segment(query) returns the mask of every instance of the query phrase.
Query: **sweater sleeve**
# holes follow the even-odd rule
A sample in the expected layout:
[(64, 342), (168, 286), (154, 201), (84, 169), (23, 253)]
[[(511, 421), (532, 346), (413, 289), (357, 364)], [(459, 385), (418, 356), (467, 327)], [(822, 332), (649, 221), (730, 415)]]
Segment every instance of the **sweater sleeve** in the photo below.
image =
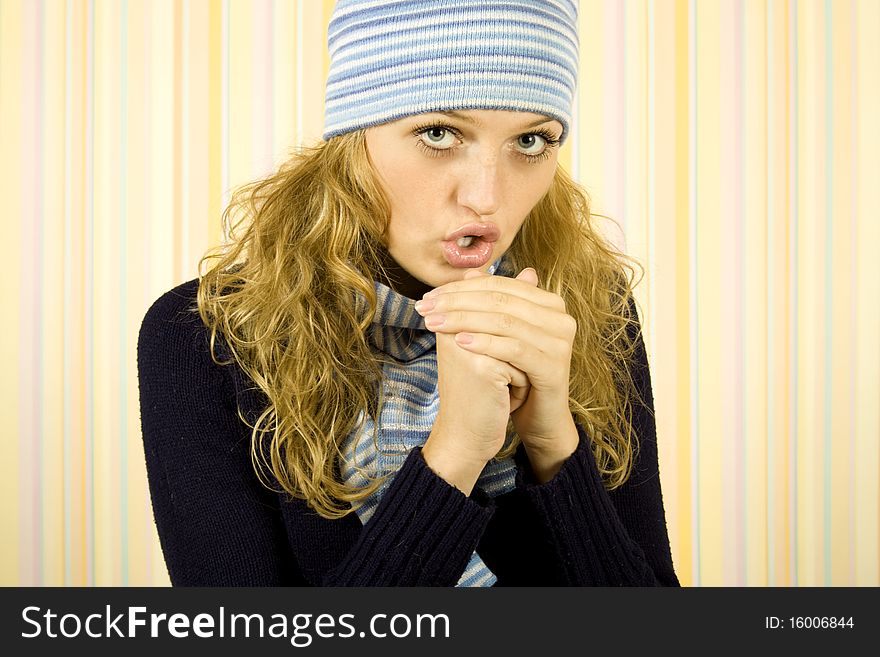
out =
[(555, 567), (546, 570), (564, 585), (675, 586), (679, 584), (673, 567), (660, 485), (652, 391), (644, 342), (636, 329), (630, 335), (637, 342), (631, 372), (641, 399), (633, 402), (633, 427), (639, 441), (637, 456), (631, 476), (624, 485), (610, 492), (605, 489), (593, 456), (589, 438), (583, 428), (579, 427), (579, 446), (550, 481), (539, 485), (533, 478), (523, 449), (516, 454), (519, 465), (518, 487), (538, 519), (537, 528), (544, 537), (543, 546)]
[[(328, 586), (454, 586), (460, 577), (495, 509), (491, 500), (478, 491), (469, 498), (435, 474), (425, 462), (418, 448), (411, 452), (363, 529), (354, 516), (329, 522), (304, 507), (302, 500), (288, 500), (263, 486), (254, 473), (250, 452), (250, 428), (239, 418), (239, 404), (244, 398), (247, 417), (258, 402), (235, 366), (219, 366), (211, 359), (206, 328), (193, 308), (198, 281), (191, 281), (164, 295), (150, 308), (142, 324), (137, 348), (142, 428), (148, 477), (156, 525), (172, 584), (195, 586), (246, 586), (322, 584)], [(331, 564), (314, 568), (315, 562)]]
[(469, 497), (441, 478), (428, 467), (418, 447), (411, 452), (383, 495), (375, 511), (364, 527), (357, 542), (335, 570), (329, 573), (324, 584), (338, 586), (456, 586), (494, 512), (494, 503), (479, 491)]
[(198, 282), (190, 281), (165, 294), (153, 304), (142, 322), (138, 343), (138, 373), (142, 430), (149, 486), (158, 534), (172, 584), (191, 586), (258, 586), (302, 583), (295, 559), (288, 546), (277, 495), (263, 486), (254, 475), (250, 457), (250, 431), (239, 418), (229, 375), (211, 360), (205, 327), (192, 307)]

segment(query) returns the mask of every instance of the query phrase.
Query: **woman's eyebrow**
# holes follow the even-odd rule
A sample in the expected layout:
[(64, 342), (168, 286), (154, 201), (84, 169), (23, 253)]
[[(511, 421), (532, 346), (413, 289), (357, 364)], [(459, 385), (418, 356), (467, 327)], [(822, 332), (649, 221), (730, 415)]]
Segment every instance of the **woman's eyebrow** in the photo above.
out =
[[(454, 110), (439, 110), (434, 113), (458, 119), (462, 121), (470, 124), (476, 127), (484, 127), (483, 123), (475, 117), (469, 114), (465, 114)], [(541, 118), (522, 127), (522, 130), (526, 130), (556, 120), (547, 116), (546, 118)]]
[(475, 126), (476, 127), (483, 127), (483, 123), (475, 117), (471, 115), (462, 113), (454, 110), (440, 110), (435, 113), (457, 119)]
[(543, 124), (551, 122), (557, 120), (552, 118), (545, 118), (539, 119), (531, 123), (524, 127), (526, 129), (534, 128)]

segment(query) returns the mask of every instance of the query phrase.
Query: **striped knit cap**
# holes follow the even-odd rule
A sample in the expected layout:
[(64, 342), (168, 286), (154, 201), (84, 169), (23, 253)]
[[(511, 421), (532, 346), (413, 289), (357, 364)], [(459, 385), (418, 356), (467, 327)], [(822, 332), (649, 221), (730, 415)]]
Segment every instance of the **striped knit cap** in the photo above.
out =
[(326, 87), (324, 139), (423, 112), (464, 109), (500, 109), (535, 112), (561, 121), (564, 139), (568, 133), (577, 74), (578, 48), (576, 3), (570, 0), (338, 0), (329, 26), (328, 43), (331, 61)]

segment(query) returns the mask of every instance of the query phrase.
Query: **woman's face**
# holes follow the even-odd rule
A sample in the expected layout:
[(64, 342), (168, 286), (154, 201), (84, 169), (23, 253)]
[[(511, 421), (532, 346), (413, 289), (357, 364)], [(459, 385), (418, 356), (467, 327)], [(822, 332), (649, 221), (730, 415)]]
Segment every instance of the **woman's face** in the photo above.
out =
[(435, 287), (462, 278), (465, 269), (476, 268), (484, 271), (508, 249), (529, 212), (549, 189), (557, 165), (558, 143), (563, 127), (558, 121), (535, 113), (495, 110), (462, 110), (415, 115), (366, 130), (367, 151), (392, 208), (387, 233), (387, 248), (394, 260), (419, 281)]

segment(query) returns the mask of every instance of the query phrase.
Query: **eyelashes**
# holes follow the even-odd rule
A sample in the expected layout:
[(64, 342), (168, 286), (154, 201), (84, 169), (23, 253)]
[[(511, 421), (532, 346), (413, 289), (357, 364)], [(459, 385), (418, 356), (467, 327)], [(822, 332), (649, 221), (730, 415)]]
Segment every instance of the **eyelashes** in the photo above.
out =
[(454, 137), (456, 141), (460, 141), (461, 137), (459, 132), (449, 126), (438, 123), (419, 125), (412, 130), (412, 134), (416, 139), (416, 145), (424, 151), (428, 155), (432, 157), (443, 157), (451, 155), (454, 149), (454, 145), (446, 147), (435, 147), (425, 142), (424, 138), (427, 133), (436, 130), (441, 130)]
[[(462, 138), (460, 131), (449, 125), (437, 122), (419, 125), (412, 129), (411, 133), (416, 140), (416, 146), (430, 157), (447, 157), (453, 155), (456, 149), (456, 145), (440, 148), (429, 145), (423, 138), (426, 133), (433, 130), (442, 130), (452, 136), (460, 143)], [(526, 153), (514, 146), (513, 150), (516, 156), (530, 163), (537, 163), (550, 157), (552, 150), (560, 144), (560, 140), (552, 132), (545, 128), (535, 130), (519, 135), (518, 139), (527, 136), (538, 136), (544, 143), (544, 149), (539, 153)]]

